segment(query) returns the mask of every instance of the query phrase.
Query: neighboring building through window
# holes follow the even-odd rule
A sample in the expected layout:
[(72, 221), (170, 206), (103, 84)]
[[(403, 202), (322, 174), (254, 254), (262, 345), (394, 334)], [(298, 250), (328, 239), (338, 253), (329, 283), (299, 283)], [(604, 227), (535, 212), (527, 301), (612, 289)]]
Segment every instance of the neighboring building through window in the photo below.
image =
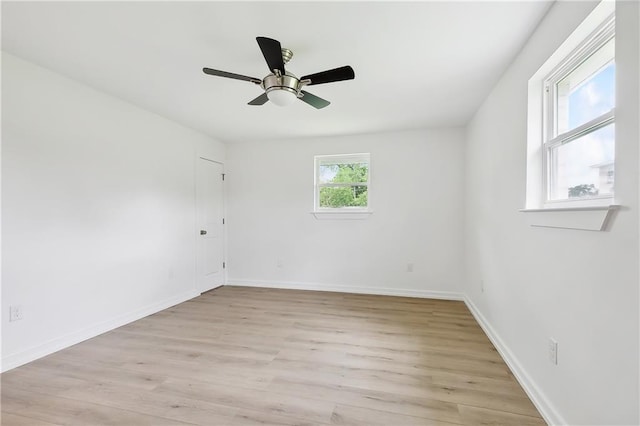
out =
[(324, 155), (315, 157), (315, 199), (314, 211), (367, 211), (369, 207), (370, 156), (367, 152), (360, 154)]

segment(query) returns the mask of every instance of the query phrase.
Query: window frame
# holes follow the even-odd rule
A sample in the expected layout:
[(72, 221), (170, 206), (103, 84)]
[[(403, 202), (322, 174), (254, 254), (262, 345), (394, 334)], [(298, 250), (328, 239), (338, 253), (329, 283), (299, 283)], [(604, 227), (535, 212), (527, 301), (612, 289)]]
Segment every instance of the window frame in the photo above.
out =
[(543, 79), (542, 86), (542, 139), (541, 143), (542, 177), (541, 205), (545, 207), (593, 205), (611, 201), (614, 197), (614, 192), (602, 195), (576, 198), (551, 199), (552, 186), (555, 178), (552, 165), (553, 159), (552, 151), (557, 148), (614, 123), (615, 123), (615, 106), (609, 111), (564, 133), (556, 134), (557, 124), (557, 107), (558, 101), (557, 84), (570, 74), (583, 63), (615, 37), (615, 13), (612, 13), (592, 32), (580, 42), (574, 50), (559, 61), (557, 66)]
[[(371, 199), (371, 159), (370, 153), (353, 153), (351, 154), (342, 154), (320, 155), (314, 156), (314, 204), (313, 213), (370, 213)], [(323, 161), (328, 159), (342, 162), (343, 164), (364, 163), (368, 164), (367, 182), (320, 183), (320, 167)], [(353, 187), (356, 186), (367, 186), (367, 206), (363, 207), (341, 207), (337, 208), (331, 207), (322, 207), (319, 205), (320, 201), (320, 189), (326, 187)]]

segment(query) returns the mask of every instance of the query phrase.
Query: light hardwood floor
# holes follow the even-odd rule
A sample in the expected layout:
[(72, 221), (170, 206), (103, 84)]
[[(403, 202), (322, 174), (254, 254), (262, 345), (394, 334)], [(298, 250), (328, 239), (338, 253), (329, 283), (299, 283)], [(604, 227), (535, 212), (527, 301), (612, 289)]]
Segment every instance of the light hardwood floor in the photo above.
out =
[(280, 425), (429, 425), (468, 424), (545, 425), (543, 420), (462, 302), (321, 292), (232, 287), (222, 288), (10, 371), (1, 375), (2, 425), (163, 425), (172, 424), (229, 425), (275, 424)]

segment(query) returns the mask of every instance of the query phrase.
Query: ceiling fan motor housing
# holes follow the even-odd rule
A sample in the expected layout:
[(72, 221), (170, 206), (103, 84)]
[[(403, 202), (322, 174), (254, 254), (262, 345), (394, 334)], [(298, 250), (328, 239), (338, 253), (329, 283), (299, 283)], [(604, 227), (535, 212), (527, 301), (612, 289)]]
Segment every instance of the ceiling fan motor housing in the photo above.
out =
[(261, 85), (267, 94), (268, 92), (275, 90), (284, 90), (292, 93), (299, 97), (300, 90), (301, 86), (300, 81), (296, 76), (286, 71), (286, 75), (278, 76), (274, 74), (270, 74), (264, 78)]

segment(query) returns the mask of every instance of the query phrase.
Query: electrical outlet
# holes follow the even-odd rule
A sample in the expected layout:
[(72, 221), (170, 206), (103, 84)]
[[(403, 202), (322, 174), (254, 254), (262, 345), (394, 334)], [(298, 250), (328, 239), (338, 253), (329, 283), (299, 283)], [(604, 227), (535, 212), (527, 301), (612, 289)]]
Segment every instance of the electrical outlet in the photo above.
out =
[(558, 344), (553, 338), (549, 338), (548, 345), (548, 354), (549, 360), (555, 365), (559, 364), (558, 363)]
[(481, 293), (484, 293), (484, 280), (481, 280), (480, 283), (480, 289)]
[(10, 322), (15, 321), (17, 321), (23, 319), (23, 314), (22, 307), (18, 305), (12, 305), (14, 306), (10, 306)]
[(412, 263), (407, 263), (407, 272), (413, 272), (414, 268), (414, 264)]
[(282, 259), (278, 258), (276, 264), (277, 268), (282, 268), (284, 267)]

